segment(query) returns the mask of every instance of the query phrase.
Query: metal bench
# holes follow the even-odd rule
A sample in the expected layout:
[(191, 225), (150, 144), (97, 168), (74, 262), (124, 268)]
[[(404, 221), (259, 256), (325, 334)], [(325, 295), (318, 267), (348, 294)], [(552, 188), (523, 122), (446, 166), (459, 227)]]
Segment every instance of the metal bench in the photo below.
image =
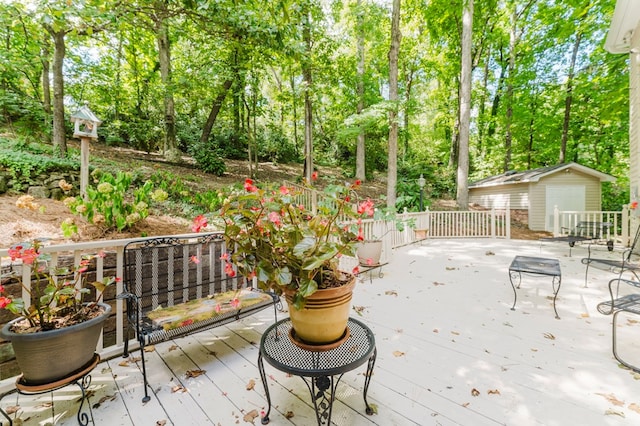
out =
[(220, 258), (226, 250), (222, 234), (213, 233), (187, 237), (165, 237), (141, 239), (127, 244), (124, 250), (125, 271), (124, 282), (125, 291), (117, 297), (126, 300), (127, 328), (123, 356), (129, 357), (129, 338), (132, 332), (139, 344), (145, 393), (143, 403), (149, 400), (144, 347), (150, 345), (223, 325), (253, 314), (268, 307), (274, 306), (274, 321), (278, 321), (276, 305), (280, 302), (277, 295), (252, 289), (243, 278), (227, 275), (224, 261)]
[[(640, 282), (628, 280), (618, 277), (610, 280), (609, 285), (610, 300), (598, 304), (597, 309), (601, 314), (608, 315), (613, 315), (612, 320), (612, 349), (614, 357), (623, 365), (635, 371), (640, 373), (640, 367), (631, 364), (623, 360), (619, 355), (617, 351), (617, 318), (620, 313), (627, 313), (640, 315), (640, 293), (630, 293), (619, 297), (620, 283), (624, 283), (629, 285), (636, 289), (640, 289)], [(613, 289), (614, 283), (616, 287), (615, 294)]]
[(610, 239), (606, 239), (610, 234), (613, 224), (609, 222), (585, 221), (581, 221), (576, 224), (574, 228), (570, 228), (562, 227), (561, 229), (564, 235), (558, 237), (544, 238), (541, 240), (548, 241), (556, 241), (567, 242), (569, 246), (569, 256), (571, 256), (571, 252), (576, 243), (584, 243), (605, 242), (607, 247), (608, 251), (612, 251), (614, 247), (614, 242)]
[(637, 262), (640, 260), (640, 227), (638, 227), (635, 237), (630, 247), (622, 252), (622, 255), (621, 259), (600, 258), (592, 258), (591, 244), (588, 248), (588, 257), (582, 259), (581, 262), (586, 265), (585, 274), (585, 287), (587, 287), (588, 272), (590, 267), (594, 267), (598, 269), (608, 270), (618, 274), (618, 277), (621, 277), (623, 273), (628, 272), (632, 273), (636, 278), (640, 280), (636, 272), (640, 270), (640, 263)]

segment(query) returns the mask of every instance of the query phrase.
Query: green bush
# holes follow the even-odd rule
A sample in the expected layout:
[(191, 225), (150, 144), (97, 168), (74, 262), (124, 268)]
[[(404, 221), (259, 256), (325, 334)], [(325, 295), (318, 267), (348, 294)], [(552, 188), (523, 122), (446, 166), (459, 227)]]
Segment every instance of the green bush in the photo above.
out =
[(211, 144), (199, 142), (191, 146), (190, 153), (195, 160), (198, 167), (205, 172), (213, 174), (217, 176), (222, 176), (226, 170), (226, 166), (224, 158), (222, 156), (222, 151)]
[(87, 186), (86, 200), (81, 197), (69, 198), (65, 202), (72, 212), (85, 218), (90, 222), (107, 230), (117, 229), (121, 231), (134, 225), (147, 217), (149, 213), (149, 205), (151, 201), (163, 201), (166, 197), (166, 191), (156, 191), (152, 193), (153, 185), (151, 181), (147, 181), (144, 185), (133, 190), (130, 197), (128, 193), (131, 188), (132, 178), (131, 174), (120, 172), (115, 176), (97, 169), (92, 174), (95, 184)]
[(265, 134), (258, 139), (258, 146), (259, 158), (264, 161), (270, 161), (278, 163), (290, 163), (300, 161), (299, 154), (294, 144), (278, 129), (274, 128), (270, 128)]

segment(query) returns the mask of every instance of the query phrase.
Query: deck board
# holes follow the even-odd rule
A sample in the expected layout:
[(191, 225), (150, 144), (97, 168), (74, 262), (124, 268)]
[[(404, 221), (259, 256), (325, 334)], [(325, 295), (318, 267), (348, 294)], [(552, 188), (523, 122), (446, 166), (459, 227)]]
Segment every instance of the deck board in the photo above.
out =
[[(640, 376), (619, 367), (611, 355), (611, 318), (597, 313), (595, 305), (608, 297), (607, 284), (612, 274), (604, 271), (590, 270), (588, 288), (584, 288), (584, 273), (579, 246), (569, 259), (565, 244), (491, 240), (427, 241), (400, 249), (386, 267), (384, 277), (359, 280), (352, 305), (363, 308), (358, 318), (374, 331), (378, 354), (367, 400), (376, 406), (379, 413), (369, 416), (364, 413), (363, 388), (366, 365), (345, 374), (340, 381), (333, 410), (333, 426), (488, 425), (564, 425), (569, 422), (588, 426), (640, 424)], [(90, 405), (95, 425), (149, 426), (160, 420), (176, 426), (245, 424), (244, 413), (265, 410), (267, 403), (257, 366), (260, 336), (273, 322), (273, 312), (263, 311), (241, 321), (155, 346), (155, 351), (146, 354), (152, 400), (144, 405), (140, 362), (123, 363), (122, 357), (102, 361), (92, 374)], [(272, 403), (271, 424), (308, 426), (316, 423), (307, 385), (300, 378), (288, 376), (265, 363)], [(75, 425), (79, 391), (75, 385), (40, 396), (7, 395), (0, 402), (1, 408), (19, 404), (23, 425)], [(514, 294), (506, 272), (515, 254), (559, 258), (563, 274), (557, 307), (561, 320), (554, 319), (550, 279), (525, 277), (518, 292), (516, 311), (510, 311)], [(631, 316), (620, 319), (620, 336), (627, 336), (619, 350), (631, 359), (640, 357), (639, 323)], [(0, 394), (13, 387), (11, 379), (0, 382)], [(186, 370), (206, 370), (197, 378), (186, 378)], [(180, 383), (188, 392), (171, 391)], [(252, 379), (256, 383), (252, 391), (245, 388)]]

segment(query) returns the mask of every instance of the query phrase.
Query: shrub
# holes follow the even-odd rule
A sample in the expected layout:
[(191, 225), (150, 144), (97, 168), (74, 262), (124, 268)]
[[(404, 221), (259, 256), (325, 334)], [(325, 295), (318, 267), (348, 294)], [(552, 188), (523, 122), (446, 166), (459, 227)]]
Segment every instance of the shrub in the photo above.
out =
[(199, 168), (204, 171), (218, 176), (222, 176), (226, 170), (226, 165), (223, 157), (222, 156), (222, 151), (209, 143), (200, 143), (200, 142), (191, 146), (190, 153), (195, 160)]

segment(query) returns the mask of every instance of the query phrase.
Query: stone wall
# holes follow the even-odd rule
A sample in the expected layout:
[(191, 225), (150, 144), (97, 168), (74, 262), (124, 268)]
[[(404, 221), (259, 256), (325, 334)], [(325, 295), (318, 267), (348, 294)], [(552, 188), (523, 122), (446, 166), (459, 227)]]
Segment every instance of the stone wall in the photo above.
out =
[[(0, 169), (0, 195), (7, 193), (25, 193), (36, 198), (51, 198), (59, 200), (79, 194), (80, 180), (80, 171), (54, 171), (41, 174), (37, 176), (21, 177), (16, 178), (10, 174), (7, 170)], [(62, 179), (73, 186), (72, 190), (66, 193), (59, 187), (59, 183)]]

